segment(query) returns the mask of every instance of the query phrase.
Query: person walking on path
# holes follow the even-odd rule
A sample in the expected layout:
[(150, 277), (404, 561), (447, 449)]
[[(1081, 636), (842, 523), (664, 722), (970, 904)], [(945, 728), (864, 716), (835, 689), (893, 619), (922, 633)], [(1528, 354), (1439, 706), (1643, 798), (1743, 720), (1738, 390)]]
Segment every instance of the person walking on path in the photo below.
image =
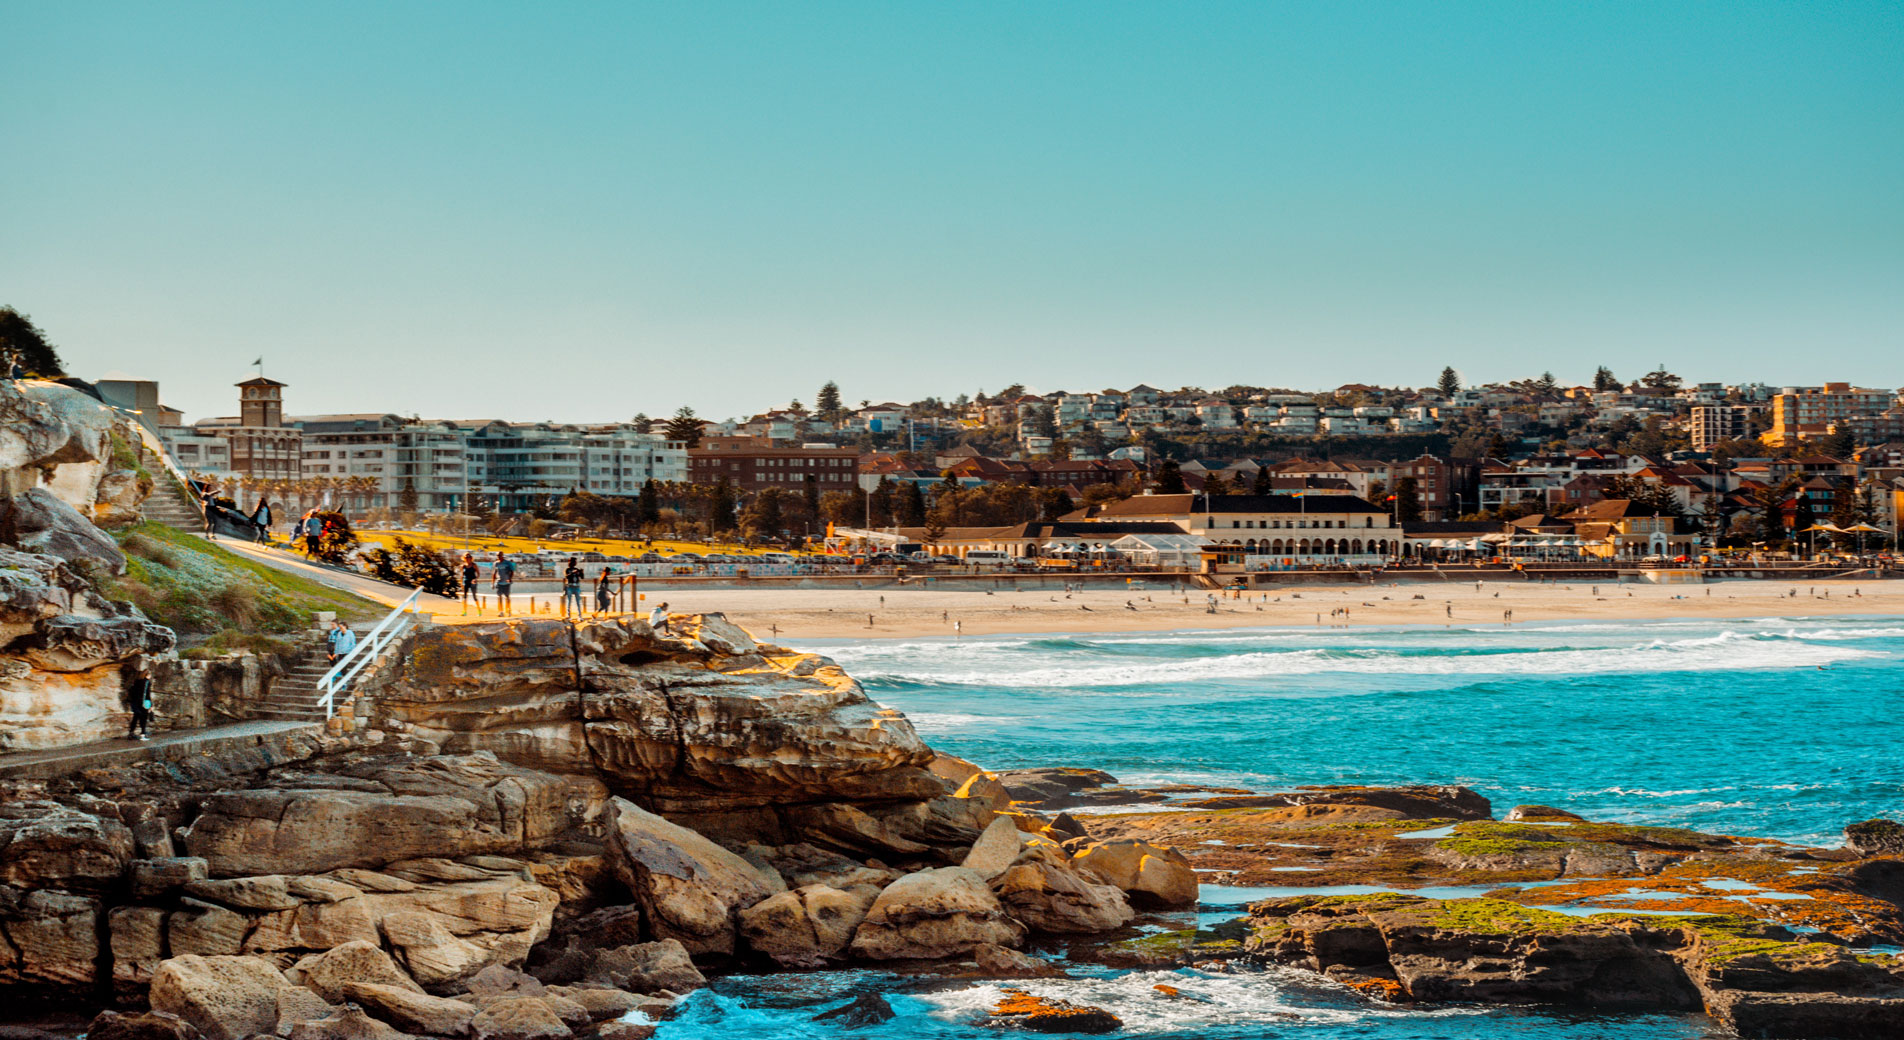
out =
[(568, 617), (572, 601), (575, 616), (579, 618), (584, 611), (582, 595), (583, 571), (576, 557), (570, 556), (563, 570), (563, 587), (561, 611), (563, 617)]
[(338, 660), (347, 655), (356, 648), (356, 638), (354, 632), (340, 619), (336, 619), (332, 622), (333, 628), (327, 633), (328, 661), (334, 665)]
[(497, 551), (492, 573), (493, 586), (498, 599), (500, 615), (509, 617), (512, 613), (510, 599), (510, 592), (515, 572), (515, 564), (506, 558), (503, 552)]
[(668, 604), (664, 602), (654, 607), (649, 616), (649, 622), (652, 632), (657, 635), (664, 632), (671, 632), (668, 611)]
[(478, 597), (478, 582), (480, 570), (472, 552), (465, 551), (459, 567), (461, 583), (462, 613), (467, 616), (470, 601), (476, 600), (479, 617), (481, 612), (481, 606)]
[(257, 526), (256, 540), (259, 545), (268, 545), (270, 541), (269, 529), (273, 519), (269, 501), (261, 496), (250, 520)]
[(314, 561), (318, 557), (324, 526), (315, 509), (307, 513), (301, 525), (305, 539), (307, 556)]
[(595, 588), (596, 607), (599, 614), (606, 614), (610, 612), (613, 598), (613, 587), (612, 568), (605, 566), (598, 577)]
[(131, 714), (127, 736), (128, 740), (146, 740), (152, 705), (151, 683), (148, 660), (142, 654), (127, 666), (124, 692), (125, 704)]

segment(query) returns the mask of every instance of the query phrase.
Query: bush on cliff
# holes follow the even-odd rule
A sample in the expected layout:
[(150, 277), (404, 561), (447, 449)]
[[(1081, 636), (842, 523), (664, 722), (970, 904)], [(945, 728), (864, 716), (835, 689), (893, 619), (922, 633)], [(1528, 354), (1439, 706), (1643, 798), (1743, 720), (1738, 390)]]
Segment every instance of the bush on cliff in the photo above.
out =
[(281, 637), (311, 628), (316, 611), (333, 611), (347, 620), (363, 620), (383, 614), (383, 608), (352, 594), (259, 564), (198, 538), (158, 523), (144, 522), (112, 532), (127, 557), (127, 573), (120, 578), (96, 574), (94, 583), (107, 598), (133, 601), (152, 621), (174, 629), (188, 657), (239, 649), (270, 650), (283, 648)]

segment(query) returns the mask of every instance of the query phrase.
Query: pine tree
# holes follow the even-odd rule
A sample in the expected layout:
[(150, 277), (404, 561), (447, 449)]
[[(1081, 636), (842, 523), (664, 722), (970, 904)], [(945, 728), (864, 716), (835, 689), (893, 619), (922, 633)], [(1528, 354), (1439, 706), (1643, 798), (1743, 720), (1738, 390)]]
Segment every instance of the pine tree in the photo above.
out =
[(1398, 521), (1404, 523), (1420, 522), (1421, 518), (1421, 507), (1417, 479), (1411, 476), (1404, 476), (1397, 481), (1395, 487), (1395, 514)]
[(1259, 465), (1255, 475), (1252, 487), (1252, 493), (1256, 495), (1268, 495), (1273, 493), (1273, 481), (1269, 468), (1265, 465)]
[(637, 433), (646, 434), (652, 432), (655, 421), (644, 413), (637, 413), (631, 421), (631, 425)]
[(1203, 489), (1204, 495), (1227, 495), (1231, 493), (1231, 487), (1229, 481), (1220, 473), (1213, 473), (1206, 478)]
[(658, 522), (660, 518), (660, 490), (656, 481), (650, 477), (641, 487), (637, 500), (637, 525), (644, 527), (649, 524)]
[(414, 514), (418, 510), (419, 498), (414, 479), (406, 476), (399, 493), (399, 511), (407, 515)]
[(1173, 460), (1166, 459), (1158, 467), (1155, 480), (1155, 491), (1160, 494), (1183, 494), (1188, 490), (1178, 464)]
[(698, 418), (691, 407), (682, 406), (666, 425), (665, 434), (668, 440), (682, 442), (687, 448), (693, 448), (699, 444), (706, 421)]
[(0, 308), (0, 378), (10, 376), (13, 365), (17, 364), (29, 375), (51, 378), (64, 375), (63, 365), (55, 348), (27, 316), (10, 306)]
[(1452, 366), (1444, 367), (1437, 384), (1440, 393), (1445, 397), (1452, 397), (1461, 389), (1462, 385), (1460, 376)]
[(900, 521), (904, 526), (917, 526), (924, 523), (927, 511), (922, 490), (916, 482), (908, 481), (901, 486), (896, 497), (897, 508)]
[(1621, 385), (1609, 368), (1603, 365), (1597, 368), (1592, 384), (1595, 391), (1616, 391), (1621, 389)]
[(1535, 382), (1534, 387), (1537, 392), (1547, 395), (1555, 394), (1558, 387), (1557, 382), (1551, 371), (1547, 371)]
[(836, 423), (843, 412), (840, 390), (835, 382), (829, 380), (819, 391), (815, 399), (815, 415), (830, 423)]

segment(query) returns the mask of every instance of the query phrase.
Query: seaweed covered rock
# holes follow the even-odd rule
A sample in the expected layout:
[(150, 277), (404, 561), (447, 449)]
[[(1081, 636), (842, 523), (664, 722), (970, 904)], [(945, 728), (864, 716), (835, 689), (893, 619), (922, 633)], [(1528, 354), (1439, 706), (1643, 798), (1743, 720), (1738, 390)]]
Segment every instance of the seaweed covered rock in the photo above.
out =
[(1122, 1028), (1123, 1023), (1117, 1016), (1101, 1008), (1035, 996), (1019, 990), (1006, 990), (1001, 1000), (994, 1006), (987, 1020), (988, 1025), (1044, 1033), (1087, 1034), (1110, 1033)]
[(1883, 856), (1904, 856), (1904, 823), (1888, 819), (1876, 818), (1847, 826), (1844, 831), (1846, 845), (1859, 855), (1868, 857)]

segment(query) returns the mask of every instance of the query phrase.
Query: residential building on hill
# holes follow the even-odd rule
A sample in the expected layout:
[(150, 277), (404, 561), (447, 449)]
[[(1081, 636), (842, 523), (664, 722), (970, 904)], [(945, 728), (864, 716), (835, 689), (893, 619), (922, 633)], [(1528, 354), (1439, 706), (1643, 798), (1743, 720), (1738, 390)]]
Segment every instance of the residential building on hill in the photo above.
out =
[(858, 449), (823, 445), (777, 446), (761, 439), (750, 437), (704, 437), (698, 446), (687, 451), (688, 480), (694, 483), (714, 484), (723, 481), (743, 491), (755, 491), (770, 487), (803, 493), (810, 483), (818, 493), (849, 490), (860, 480)]

